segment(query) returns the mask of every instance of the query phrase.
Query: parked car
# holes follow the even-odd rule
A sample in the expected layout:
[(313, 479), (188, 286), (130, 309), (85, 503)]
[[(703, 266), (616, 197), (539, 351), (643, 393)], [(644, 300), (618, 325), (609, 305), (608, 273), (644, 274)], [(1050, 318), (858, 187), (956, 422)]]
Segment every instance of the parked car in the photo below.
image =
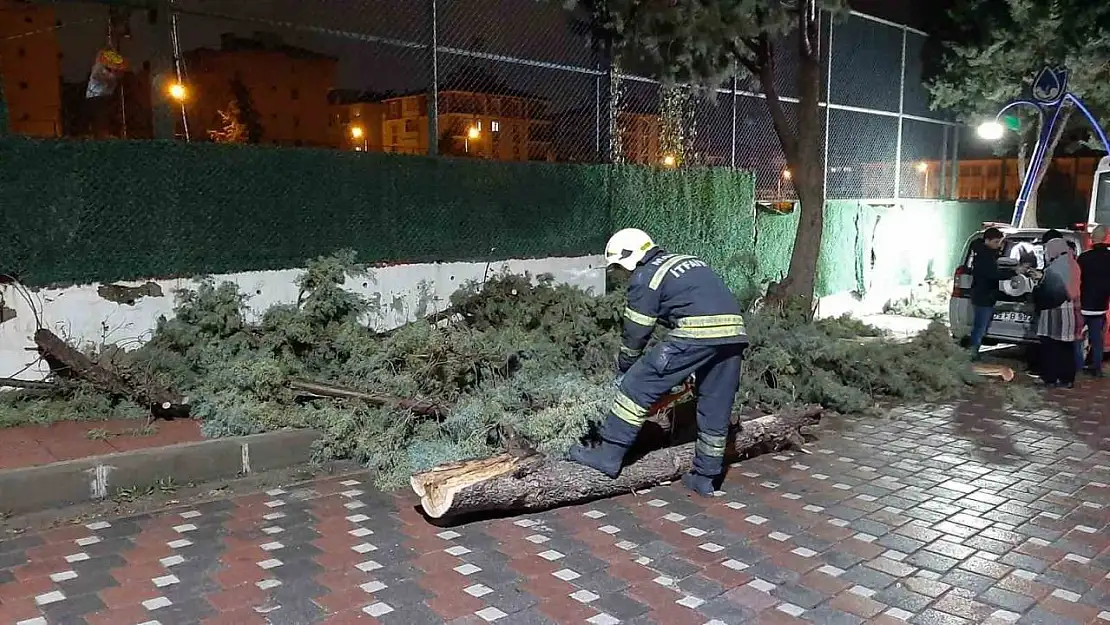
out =
[[(972, 282), (971, 269), (973, 262), (972, 247), (975, 242), (982, 239), (985, 229), (995, 226), (1005, 234), (1004, 246), (1000, 253), (999, 266), (1005, 279), (1000, 281), (998, 298), (993, 319), (984, 344), (1030, 344), (1038, 340), (1034, 318), (1035, 311), (1032, 300), (1032, 281), (1018, 275), (1017, 268), (1023, 262), (1032, 264), (1039, 269), (1044, 268), (1043, 247), (1039, 242), (1047, 230), (1015, 228), (1005, 224), (985, 223), (982, 229), (970, 237), (965, 244), (961, 261), (954, 274), (954, 283), (949, 306), (949, 323), (952, 335), (963, 343), (968, 342), (971, 332), (973, 308), (969, 297)], [(1090, 237), (1085, 228), (1074, 230), (1060, 230), (1063, 237), (1074, 245), (1079, 254), (1090, 247)]]

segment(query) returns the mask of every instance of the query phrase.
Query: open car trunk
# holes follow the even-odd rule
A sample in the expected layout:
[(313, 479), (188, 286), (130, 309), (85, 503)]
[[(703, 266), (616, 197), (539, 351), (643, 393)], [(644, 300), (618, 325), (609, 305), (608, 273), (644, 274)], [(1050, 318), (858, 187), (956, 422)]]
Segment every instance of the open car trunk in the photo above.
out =
[[(1038, 229), (1006, 231), (1006, 239), (998, 262), (1002, 279), (999, 283), (993, 319), (987, 337), (988, 341), (1029, 343), (1037, 340), (1031, 282), (1027, 283), (1022, 291), (1007, 293), (1001, 286), (1016, 277), (1020, 266), (1025, 264), (1043, 271), (1044, 265), (1043, 245), (1038, 243), (1046, 231)], [(982, 233), (978, 233), (975, 238), (968, 242), (962, 264), (955, 277), (955, 287), (950, 306), (950, 323), (970, 333), (972, 306), (969, 298), (972, 279), (971, 273), (974, 262), (974, 242), (980, 238)], [(1084, 232), (1062, 231), (1063, 237), (1081, 251), (1085, 248)]]

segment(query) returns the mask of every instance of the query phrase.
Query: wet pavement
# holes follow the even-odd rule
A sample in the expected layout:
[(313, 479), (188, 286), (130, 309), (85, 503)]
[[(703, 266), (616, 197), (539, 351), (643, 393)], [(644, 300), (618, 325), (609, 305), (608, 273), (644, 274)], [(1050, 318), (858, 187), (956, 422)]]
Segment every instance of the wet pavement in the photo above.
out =
[(761, 623), (896, 624), (1110, 624), (1110, 454), (1100, 450), (1110, 429), (1110, 385), (1099, 384), (1060, 397), (1058, 407), (1017, 416), (981, 401), (900, 411), (891, 419), (842, 419), (820, 432), (808, 451), (761, 456), (735, 465), (717, 498), (693, 498), (676, 485), (555, 511), (446, 527), (433, 526), (420, 515), (410, 493), (378, 493), (361, 473), (149, 514), (69, 526), (0, 542), (0, 624), (55, 625), (392, 623), (410, 625), (438, 623), (683, 625)]

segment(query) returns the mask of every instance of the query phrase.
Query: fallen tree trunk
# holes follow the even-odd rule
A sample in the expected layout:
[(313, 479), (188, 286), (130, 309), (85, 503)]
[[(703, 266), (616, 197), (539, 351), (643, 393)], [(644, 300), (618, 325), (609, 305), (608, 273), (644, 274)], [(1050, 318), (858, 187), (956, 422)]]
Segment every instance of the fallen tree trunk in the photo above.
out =
[(57, 385), (50, 382), (32, 381), (16, 379), (12, 378), (0, 377), (0, 387), (8, 387), (29, 390), (52, 391), (59, 389)]
[(338, 386), (313, 382), (305, 380), (293, 380), (288, 383), (291, 389), (307, 396), (329, 398), (353, 399), (362, 401), (377, 406), (394, 406), (420, 415), (438, 419), (446, 418), (448, 412), (446, 408), (427, 402), (410, 400), (388, 395), (374, 394)]
[(169, 390), (151, 385), (135, 385), (128, 382), (124, 377), (113, 371), (95, 363), (87, 356), (75, 349), (49, 330), (41, 328), (35, 332), (34, 340), (40, 354), (46, 360), (54, 374), (62, 378), (80, 380), (90, 384), (102, 392), (114, 397), (127, 398), (149, 409), (153, 417), (165, 419), (184, 418), (189, 416), (190, 408), (185, 399)]
[[(694, 443), (653, 451), (624, 467), (618, 479), (614, 480), (595, 470), (572, 462), (536, 454), (522, 457), (507, 454), (445, 465), (411, 476), (410, 483), (427, 515), (436, 518), (479, 512), (520, 512), (550, 508), (642, 490), (677, 479), (691, 468), (694, 452)], [(823, 409), (815, 406), (766, 416), (743, 422), (734, 439), (730, 457), (799, 445), (802, 441), (799, 429), (819, 422)]]
[(436, 326), (444, 321), (450, 321), (457, 317), (462, 318), (463, 316), (459, 309), (454, 306), (449, 306), (442, 310), (430, 313), (413, 321), (405, 323), (397, 327), (382, 331), (376, 334), (380, 337), (387, 337), (393, 334), (402, 328), (413, 323), (425, 322), (432, 326)]

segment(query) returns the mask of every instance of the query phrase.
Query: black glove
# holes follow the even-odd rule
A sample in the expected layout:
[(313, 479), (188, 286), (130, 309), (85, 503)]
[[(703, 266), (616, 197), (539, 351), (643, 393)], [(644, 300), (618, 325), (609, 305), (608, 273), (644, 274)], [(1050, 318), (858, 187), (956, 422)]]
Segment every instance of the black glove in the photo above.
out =
[(617, 365), (617, 369), (620, 374), (625, 374), (631, 368), (638, 358), (637, 356), (634, 356), (621, 352), (618, 357)]

